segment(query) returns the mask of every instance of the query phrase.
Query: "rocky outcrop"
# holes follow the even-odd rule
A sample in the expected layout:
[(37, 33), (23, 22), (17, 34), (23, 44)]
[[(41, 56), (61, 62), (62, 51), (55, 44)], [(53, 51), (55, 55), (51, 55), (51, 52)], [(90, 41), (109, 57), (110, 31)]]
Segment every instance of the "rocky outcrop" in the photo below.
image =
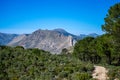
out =
[(77, 39), (74, 39), (78, 37), (69, 33), (64, 30), (60, 29), (50, 30), (40, 30), (40, 29), (36, 31), (31, 34), (27, 35), (21, 35), (13, 39), (8, 45), (11, 46), (22, 46), (26, 48), (37, 48), (42, 49), (48, 51), (50, 51), (52, 53), (60, 53), (63, 48), (67, 48), (74, 45), (76, 40)]
[[(20, 41), (28, 36), (28, 34), (24, 34), (20, 35), (16, 37), (11, 41), (6, 45), (9, 45), (16, 46)], [(21, 44), (21, 46), (22, 46), (22, 45)]]
[(42, 49), (48, 51), (50, 51), (52, 53), (59, 53), (63, 50), (62, 49), (71, 47), (72, 46), (76, 43), (76, 41), (84, 38), (88, 36), (95, 37), (99, 36), (98, 35), (94, 33), (95, 34), (91, 34), (87, 35), (82, 34), (79, 36), (74, 35), (62, 29), (46, 30), (42, 30), (40, 29), (36, 31), (31, 34), (21, 34), (23, 35), (10, 34), (0, 33), (0, 45), (16, 46), (23, 46), (25, 48), (37, 48)]

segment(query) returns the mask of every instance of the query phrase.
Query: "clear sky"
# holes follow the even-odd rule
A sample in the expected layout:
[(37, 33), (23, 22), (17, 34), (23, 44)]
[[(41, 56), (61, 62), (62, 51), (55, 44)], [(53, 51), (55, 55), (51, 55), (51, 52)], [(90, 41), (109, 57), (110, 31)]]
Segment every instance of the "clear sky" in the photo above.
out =
[(39, 29), (49, 29), (62, 28), (69, 32), (77, 35), (82, 34), (86, 34), (93, 33), (102, 34), (101, 26), (104, 22), (104, 17), (105, 17), (110, 6), (114, 5), (116, 3), (120, 2), (120, 0), (0, 0), (0, 32), (7, 33), (16, 33), (20, 34), (27, 33), (31, 33), (36, 30)]

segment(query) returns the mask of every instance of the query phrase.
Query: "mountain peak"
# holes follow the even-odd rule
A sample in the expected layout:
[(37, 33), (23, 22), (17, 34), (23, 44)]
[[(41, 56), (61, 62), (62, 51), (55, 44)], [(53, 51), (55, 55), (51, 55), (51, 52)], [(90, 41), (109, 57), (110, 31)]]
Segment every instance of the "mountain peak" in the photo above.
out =
[(46, 30), (39, 29), (33, 32), (33, 33), (46, 32), (57, 32), (61, 34), (71, 34), (69, 33), (65, 30), (61, 28), (57, 28), (52, 30), (44, 29)]
[[(42, 49), (48, 51), (50, 51), (52, 53), (59, 53), (61, 52), (63, 48), (68, 48), (74, 45), (77, 40), (82, 39), (85, 37), (90, 36), (96, 37), (98, 35), (94, 33), (93, 33), (89, 35), (86, 35), (82, 34), (79, 36), (74, 35), (68, 32), (63, 29), (59, 28), (53, 30), (43, 29), (45, 30), (39, 29), (30, 34), (25, 34), (16, 36), (16, 35), (13, 36), (12, 34), (12, 36), (8, 34), (1, 34), (0, 37), (0, 44), (4, 44), (3, 43), (6, 45), (13, 46), (22, 46), (26, 48), (37, 48)], [(5, 42), (6, 40), (6, 44)]]
[(27, 36), (19, 36), (15, 39), (9, 43), (9, 46), (22, 46), (26, 48), (37, 48), (42, 49), (48, 51), (50, 51), (52, 53), (59, 53), (61, 52), (63, 48), (67, 48), (74, 45), (74, 44), (76, 40), (77, 39), (73, 39), (78, 37), (76, 36), (75, 36), (67, 32), (63, 29), (58, 28), (60, 29), (49, 30), (45, 29), (47, 30), (43, 30), (39, 29), (35, 31), (31, 34)]
[(99, 36), (99, 35), (95, 33), (92, 33), (87, 36), (90, 36), (95, 37)]
[(62, 32), (68, 32), (66, 31), (65, 30), (61, 28), (56, 28), (58, 29), (54, 29), (53, 31)]

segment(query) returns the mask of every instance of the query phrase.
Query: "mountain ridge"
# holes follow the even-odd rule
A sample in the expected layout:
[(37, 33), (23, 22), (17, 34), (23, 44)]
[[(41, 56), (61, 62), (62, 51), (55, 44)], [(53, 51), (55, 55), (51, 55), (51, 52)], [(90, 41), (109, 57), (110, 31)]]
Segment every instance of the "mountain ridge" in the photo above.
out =
[(2, 33), (0, 31), (0, 45), (6, 45), (7, 44), (14, 39), (14, 38), (18, 36), (18, 34), (14, 34)]
[[(73, 46), (73, 41), (74, 41), (72, 37), (72, 35), (71, 35), (65, 31), (64, 30), (65, 34), (62, 33), (64, 32), (60, 32), (59, 30), (59, 32), (55, 30), (42, 30), (40, 29), (33, 32), (34, 33), (27, 35), (29, 36), (25, 36), (21, 38), (21, 40), (18, 40), (16, 43), (16, 39), (15, 39), (9, 43), (7, 44), (10, 46), (22, 46), (26, 48), (37, 48), (42, 49), (48, 51), (50, 51), (52, 53), (60, 53), (63, 48), (67, 48), (71, 46)], [(18, 36), (17, 40), (18, 38), (22, 36)], [(64, 35), (67, 34), (69, 35)]]
[(47, 29), (45, 30), (39, 29), (35, 31), (30, 34), (24, 34), (16, 36), (5, 45), (12, 46), (23, 46), (25, 48), (37, 48), (42, 49), (46, 51), (48, 51), (52, 53), (61, 53), (61, 52), (63, 48), (68, 48), (72, 46), (75, 46), (73, 45), (77, 42), (75, 41), (82, 39), (88, 35), (86, 35), (83, 37), (72, 34), (68, 32), (63, 29), (57, 28), (59, 29), (47, 30)]

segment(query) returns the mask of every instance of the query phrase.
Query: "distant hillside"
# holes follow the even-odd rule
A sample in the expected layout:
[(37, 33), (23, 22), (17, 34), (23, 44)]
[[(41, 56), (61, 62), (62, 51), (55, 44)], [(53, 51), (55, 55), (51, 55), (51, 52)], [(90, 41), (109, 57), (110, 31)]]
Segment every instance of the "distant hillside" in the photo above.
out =
[(70, 48), (68, 47), (73, 46), (78, 38), (78, 37), (74, 35), (69, 33), (66, 31), (62, 29), (46, 30), (42, 30), (40, 29), (36, 31), (31, 34), (27, 35), (21, 35), (13, 39), (8, 45), (11, 46), (22, 46), (26, 48), (37, 48), (52, 52), (53, 53), (60, 53), (63, 48)]
[(95, 38), (99, 36), (99, 35), (95, 33), (92, 33), (87, 35), (83, 34), (81, 34), (80, 33), (79, 38), (82, 39), (89, 36), (90, 37), (94, 37)]
[(94, 37), (95, 37), (95, 38), (99, 36), (99, 35), (95, 33), (90, 33), (92, 34), (88, 34), (87, 36)]
[(77, 40), (83, 39), (84, 38), (88, 36), (95, 37), (99, 36), (98, 35), (94, 33), (95, 34), (90, 34), (88, 35), (82, 34), (79, 36), (74, 35), (68, 32), (63, 29), (62, 29), (58, 28), (60, 29), (48, 30), (40, 30), (42, 29), (37, 30), (30, 34), (24, 34), (20, 35), (14, 34), (10, 34), (0, 33), (0, 45), (18, 46), (22, 46), (26, 48), (37, 48), (42, 49), (48, 51), (50, 51), (52, 53), (59, 53), (61, 52), (63, 48), (69, 48), (75, 44)]
[[(20, 35), (12, 39), (7, 45), (9, 45), (16, 46), (22, 39), (26, 38), (29, 34), (23, 34), (21, 35)], [(22, 45), (21, 44), (21, 46), (22, 46)]]
[(19, 35), (15, 34), (12, 34), (0, 33), (0, 45), (5, 45), (9, 43), (9, 42), (13, 40), (13, 38), (17, 37)]

